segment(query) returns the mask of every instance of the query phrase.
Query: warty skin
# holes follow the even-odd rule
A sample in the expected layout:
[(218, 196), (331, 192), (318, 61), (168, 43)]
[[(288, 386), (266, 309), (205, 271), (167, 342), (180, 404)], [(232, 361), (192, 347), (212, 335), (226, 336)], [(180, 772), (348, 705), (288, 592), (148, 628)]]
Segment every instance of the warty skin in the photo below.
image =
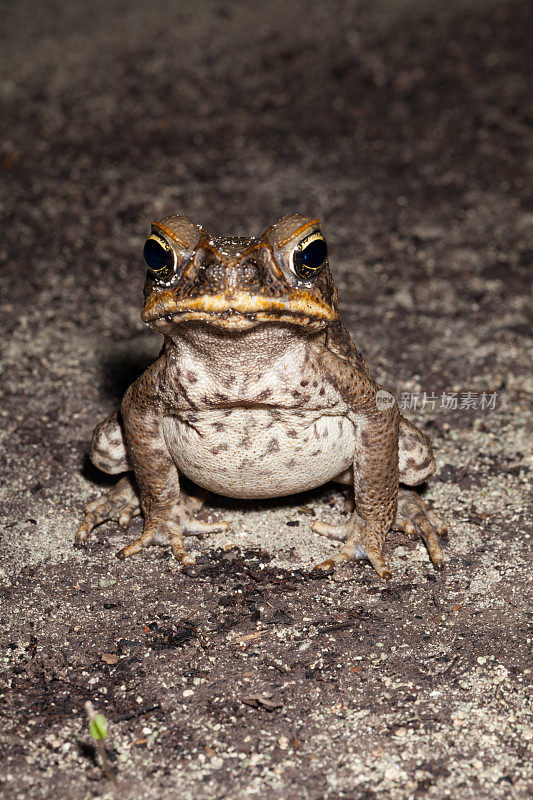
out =
[(215, 238), (182, 215), (155, 221), (144, 252), (149, 266), (142, 319), (165, 338), (160, 357), (128, 388), (119, 410), (95, 428), (90, 453), (94, 465), (111, 474), (126, 473), (105, 496), (88, 504), (75, 541), (84, 545), (92, 529), (106, 520), (116, 520), (125, 529), (135, 515), (144, 514), (144, 529), (140, 537), (117, 553), (123, 559), (153, 544), (169, 544), (178, 562), (192, 563), (183, 537), (228, 530), (227, 522), (206, 523), (195, 516), (202, 502), (181, 492), (179, 474), (184, 474), (202, 488), (235, 498), (265, 498), (293, 494), (333, 480), (353, 486), (354, 510), (348, 519), (336, 525), (314, 522), (313, 531), (343, 542), (338, 552), (315, 568), (322, 571), (355, 558), (366, 558), (383, 579), (392, 576), (382, 554), (384, 539), (392, 527), (424, 540), (432, 563), (439, 570), (444, 564), (438, 537), (446, 532), (446, 525), (415, 492), (402, 487), (424, 483), (436, 470), (428, 437), (401, 416), (393, 397), (373, 380), (364, 360), (346, 331), (338, 312), (338, 296), (329, 267), (320, 221), (294, 214), (278, 221), (257, 238)]

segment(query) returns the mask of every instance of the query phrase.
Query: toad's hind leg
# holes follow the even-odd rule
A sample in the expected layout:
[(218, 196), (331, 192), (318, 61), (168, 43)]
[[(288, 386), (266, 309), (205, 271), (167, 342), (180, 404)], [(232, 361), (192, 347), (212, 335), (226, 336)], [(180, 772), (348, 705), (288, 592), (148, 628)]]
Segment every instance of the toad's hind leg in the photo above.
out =
[(409, 486), (416, 486), (425, 482), (434, 474), (436, 467), (429, 438), (405, 418), (400, 417), (398, 448), (399, 468), (399, 481)]
[(109, 474), (118, 474), (132, 469), (128, 458), (125, 437), (122, 422), (117, 411), (96, 426), (92, 437), (90, 451), (90, 459), (96, 467)]
[[(92, 501), (85, 506), (83, 519), (74, 539), (78, 545), (84, 544), (92, 530), (105, 521), (115, 520), (122, 528), (127, 529), (132, 519), (140, 514), (140, 503), (137, 488), (132, 477), (125, 475), (103, 496)], [(92, 437), (90, 452), (90, 458), (94, 465), (108, 474), (118, 474), (131, 469), (128, 458), (122, 424), (117, 412), (104, 419), (96, 428)]]
[[(441, 570), (444, 565), (443, 553), (439, 543), (439, 537), (447, 533), (446, 524), (422, 499), (416, 492), (400, 488), (398, 495), (398, 504), (396, 518), (392, 528), (420, 538), (424, 541), (434, 568)], [(416, 486), (426, 481), (434, 474), (436, 467), (429, 438), (405, 418), (401, 418), (399, 432), (399, 481), (409, 486)]]

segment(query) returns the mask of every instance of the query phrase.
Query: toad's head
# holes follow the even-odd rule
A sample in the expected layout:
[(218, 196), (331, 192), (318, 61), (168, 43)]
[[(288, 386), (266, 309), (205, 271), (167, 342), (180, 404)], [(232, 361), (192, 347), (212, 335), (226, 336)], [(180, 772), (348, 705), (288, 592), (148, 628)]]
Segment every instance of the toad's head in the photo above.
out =
[(295, 214), (282, 218), (257, 238), (216, 238), (184, 216), (171, 216), (155, 221), (144, 247), (144, 257), (148, 270), (144, 293), (145, 300), (141, 318), (154, 329), (165, 333), (175, 326), (193, 322), (199, 322), (232, 331), (246, 330), (262, 324), (287, 323), (315, 330), (323, 329), (337, 317), (337, 292), (329, 269), (327, 247), (318, 220)]

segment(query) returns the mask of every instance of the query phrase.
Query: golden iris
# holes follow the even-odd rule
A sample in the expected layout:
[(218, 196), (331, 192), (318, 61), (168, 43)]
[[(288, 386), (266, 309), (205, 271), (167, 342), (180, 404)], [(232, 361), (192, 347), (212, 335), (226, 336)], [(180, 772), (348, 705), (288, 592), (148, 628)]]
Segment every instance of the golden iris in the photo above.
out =
[(151, 234), (146, 241), (144, 247), (143, 254), (146, 265), (156, 279), (165, 281), (172, 277), (174, 271), (175, 259), (174, 253), (170, 245), (161, 237), (156, 234)]
[(325, 240), (320, 232), (315, 231), (301, 241), (294, 250), (292, 256), (292, 261), (293, 269), (297, 276), (303, 280), (307, 280), (315, 277), (325, 264), (327, 259), (327, 245)]

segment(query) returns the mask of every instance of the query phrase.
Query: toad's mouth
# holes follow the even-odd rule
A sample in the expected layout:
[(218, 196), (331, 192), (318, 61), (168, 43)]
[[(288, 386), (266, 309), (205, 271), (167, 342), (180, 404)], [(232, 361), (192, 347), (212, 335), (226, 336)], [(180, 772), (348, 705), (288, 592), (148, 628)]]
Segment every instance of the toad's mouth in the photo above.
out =
[(335, 312), (326, 303), (311, 297), (308, 293), (295, 291), (294, 296), (287, 299), (269, 298), (251, 295), (238, 291), (230, 297), (222, 294), (214, 295), (204, 295), (200, 297), (177, 299), (169, 292), (164, 292), (159, 296), (149, 298), (141, 315), (143, 320), (154, 328), (161, 329), (171, 324), (187, 322), (203, 322), (223, 329), (244, 330), (265, 323), (288, 323), (316, 329), (322, 328), (335, 318)]

